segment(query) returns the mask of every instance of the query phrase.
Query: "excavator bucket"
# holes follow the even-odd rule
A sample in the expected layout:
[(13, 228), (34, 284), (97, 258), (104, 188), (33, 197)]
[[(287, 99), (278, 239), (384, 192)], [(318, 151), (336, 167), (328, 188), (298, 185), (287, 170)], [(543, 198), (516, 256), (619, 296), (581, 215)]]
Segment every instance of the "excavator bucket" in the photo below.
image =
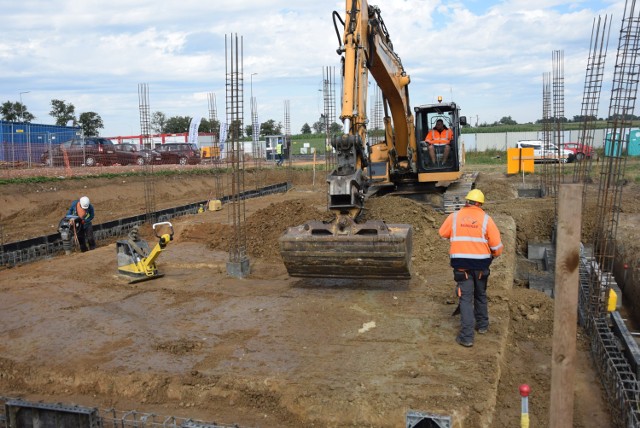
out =
[(407, 279), (411, 277), (410, 264), (412, 253), (412, 230), (410, 225), (402, 224), (387, 224), (382, 221), (373, 220), (359, 225), (349, 219), (346, 221), (326, 223), (318, 221), (311, 221), (300, 226), (292, 227), (279, 239), (281, 255), (290, 277), (374, 279)]

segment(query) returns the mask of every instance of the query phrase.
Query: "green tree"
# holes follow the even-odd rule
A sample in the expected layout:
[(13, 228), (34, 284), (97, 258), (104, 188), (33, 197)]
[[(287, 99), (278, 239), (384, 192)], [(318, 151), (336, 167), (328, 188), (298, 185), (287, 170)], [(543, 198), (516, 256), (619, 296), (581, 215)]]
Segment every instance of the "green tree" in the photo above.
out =
[(304, 124), (301, 129), (301, 134), (306, 135), (311, 134), (312, 132), (311, 128), (308, 123), (304, 123)]
[(151, 128), (155, 133), (159, 133), (161, 134), (166, 133), (167, 119), (166, 115), (160, 111), (156, 111), (152, 114), (150, 124)]
[(214, 133), (213, 129), (219, 129), (219, 122), (218, 122), (214, 120), (213, 126), (211, 122), (211, 121), (205, 118), (202, 118), (198, 130), (198, 132), (209, 133)]
[(187, 116), (174, 116), (167, 119), (165, 127), (165, 133), (181, 133), (188, 132), (191, 117)]
[(55, 124), (59, 126), (66, 126), (70, 120), (71, 121), (74, 126), (77, 121), (75, 115), (75, 107), (72, 103), (67, 104), (65, 100), (51, 99), (51, 110), (48, 114), (54, 118), (55, 118)]
[(334, 135), (337, 134), (341, 134), (343, 131), (343, 126), (340, 124), (336, 122), (333, 122), (330, 127), (330, 134)]
[(278, 135), (282, 133), (282, 125), (283, 124), (279, 123), (276, 124), (275, 120), (271, 119), (267, 121), (262, 123), (260, 127), (260, 135)]
[(0, 108), (0, 113), (4, 121), (16, 121), (28, 123), (32, 122), (36, 117), (28, 111), (27, 107), (23, 103), (17, 102), (5, 101)]
[(502, 117), (498, 123), (504, 125), (517, 125), (517, 121), (513, 120), (511, 116), (505, 116), (507, 117)]
[(103, 129), (104, 125), (102, 120), (98, 113), (92, 112), (85, 112), (80, 114), (78, 121), (81, 127), (84, 136), (88, 137), (95, 136), (99, 135), (99, 129)]
[(319, 134), (324, 132), (325, 128), (325, 124), (324, 120), (317, 120), (312, 126), (314, 133)]
[(227, 140), (232, 141), (238, 141), (243, 137), (242, 126), (242, 122), (240, 119), (236, 119), (229, 124), (228, 131), (228, 135)]

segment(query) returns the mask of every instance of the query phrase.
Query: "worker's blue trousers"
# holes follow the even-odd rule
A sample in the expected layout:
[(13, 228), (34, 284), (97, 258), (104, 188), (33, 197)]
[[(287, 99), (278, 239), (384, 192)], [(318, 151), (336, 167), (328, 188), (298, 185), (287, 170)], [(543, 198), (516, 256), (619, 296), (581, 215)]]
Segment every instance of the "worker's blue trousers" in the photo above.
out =
[(487, 281), (490, 273), (490, 269), (482, 270), (466, 270), (454, 269), (454, 278), (457, 284), (457, 293), (459, 297), (460, 312), (461, 318), (460, 331), (458, 336), (461, 341), (473, 343), (474, 335), (474, 328), (478, 330), (489, 328), (489, 320), (486, 289), (487, 289)]

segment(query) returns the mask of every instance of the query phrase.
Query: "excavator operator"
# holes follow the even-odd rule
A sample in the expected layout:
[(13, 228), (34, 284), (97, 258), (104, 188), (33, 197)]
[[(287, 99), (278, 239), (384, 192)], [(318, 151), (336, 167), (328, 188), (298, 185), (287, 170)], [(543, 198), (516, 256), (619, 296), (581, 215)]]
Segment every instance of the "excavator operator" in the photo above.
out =
[(440, 147), (444, 146), (443, 159), (443, 163), (447, 163), (450, 151), (450, 144), (453, 137), (453, 133), (452, 130), (446, 127), (442, 119), (438, 119), (433, 129), (430, 130), (427, 134), (424, 141), (428, 144), (428, 149), (430, 158), (433, 165), (436, 165), (436, 155), (435, 150), (436, 146)]

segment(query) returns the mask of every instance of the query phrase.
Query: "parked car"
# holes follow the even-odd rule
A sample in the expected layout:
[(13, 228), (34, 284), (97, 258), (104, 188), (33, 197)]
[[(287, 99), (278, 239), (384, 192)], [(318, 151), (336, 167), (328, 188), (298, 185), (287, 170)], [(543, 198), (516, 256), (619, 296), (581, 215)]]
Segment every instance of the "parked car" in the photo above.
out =
[(139, 149), (136, 144), (129, 143), (115, 144), (115, 150), (118, 163), (122, 165), (137, 164), (137, 165), (154, 164), (158, 164), (162, 162), (161, 154), (155, 150), (147, 149)]
[(167, 143), (155, 147), (155, 150), (160, 153), (162, 160), (161, 164), (179, 164), (183, 165), (190, 164), (199, 164), (201, 161), (200, 151), (196, 145), (191, 143)]
[(580, 161), (586, 158), (597, 158), (597, 154), (593, 148), (587, 145), (581, 143), (573, 142), (569, 142), (564, 144), (564, 149), (571, 151), (574, 155), (576, 160)]
[(572, 162), (575, 160), (575, 156), (571, 151), (564, 149), (560, 151), (555, 144), (551, 143), (545, 146), (542, 140), (521, 140), (516, 144), (516, 148), (533, 148), (534, 152), (534, 162), (542, 163), (547, 162), (560, 162), (565, 163)]
[(51, 147), (51, 151), (45, 150), (41, 156), (41, 162), (46, 165), (53, 166), (60, 166), (65, 165), (65, 153), (70, 166), (82, 166), (111, 165), (117, 162), (114, 144), (111, 140), (105, 138), (95, 137), (73, 139)]

